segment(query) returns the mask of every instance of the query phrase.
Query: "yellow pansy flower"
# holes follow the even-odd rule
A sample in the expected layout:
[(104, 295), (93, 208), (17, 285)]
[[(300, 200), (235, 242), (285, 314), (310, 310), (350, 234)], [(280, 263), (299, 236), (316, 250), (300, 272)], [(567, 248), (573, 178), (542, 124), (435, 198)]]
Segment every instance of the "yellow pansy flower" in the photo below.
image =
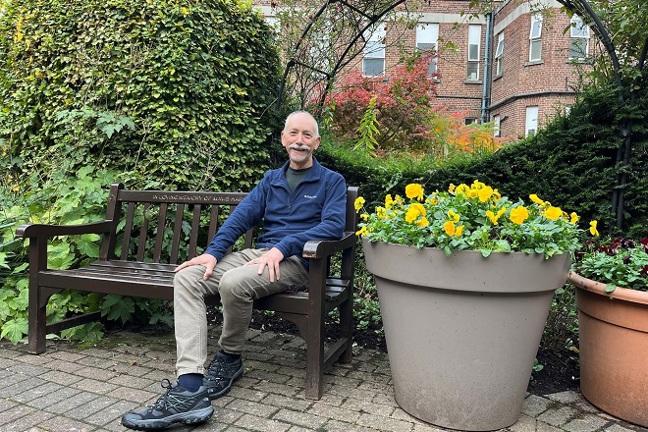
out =
[(477, 180), (475, 180), (471, 186), (471, 189), (480, 190), (485, 186), (486, 186), (485, 184)]
[(423, 228), (429, 226), (429, 222), (427, 218), (424, 215), (417, 223), (417, 225), (421, 228)]
[(493, 211), (489, 210), (487, 212), (486, 210), (486, 215), (493, 224), (493, 225), (497, 225), (498, 223), (498, 218)]
[(384, 219), (387, 215), (387, 209), (379, 206), (380, 207), (376, 207), (376, 214), (379, 219)]
[(529, 216), (529, 213), (525, 206), (518, 206), (514, 208), (513, 208), (510, 213), (510, 217), (511, 221), (519, 225), (523, 223)]
[(470, 189), (468, 192), (468, 197), (472, 199), (473, 198), (477, 198), (479, 193), (479, 191), (475, 189)]
[(573, 224), (575, 224), (579, 221), (580, 217), (576, 214), (578, 213), (572, 212), (570, 215), (570, 222)]
[(463, 194), (467, 194), (470, 190), (470, 188), (465, 184), (460, 184), (455, 190), (455, 195)]
[(549, 206), (546, 210), (545, 209), (544, 215), (547, 219), (554, 220), (554, 221), (559, 219), (562, 215), (562, 210), (558, 207)]
[(455, 191), (456, 186), (455, 185), (451, 183), (448, 188), (448, 192), (452, 192)]
[(462, 234), (465, 227), (466, 226), (462, 225), (457, 227), (456, 226), (455, 237), (460, 237)]
[(365, 203), (365, 199), (362, 197), (358, 197), (354, 202), (354, 207), (356, 211), (358, 211), (362, 209)]
[(387, 209), (391, 209), (394, 203), (394, 201), (391, 195), (392, 194), (387, 194), (385, 198), (385, 208)]
[(355, 234), (358, 236), (365, 236), (368, 232), (367, 228), (366, 226), (362, 226)]
[(409, 199), (413, 199), (415, 198), (420, 201), (423, 200), (424, 193), (424, 189), (421, 185), (416, 183), (411, 183), (413, 184), (408, 184), (406, 187), (406, 195)]
[(411, 223), (415, 221), (421, 214), (418, 208), (412, 206), (407, 210), (405, 218), (406, 222)]
[(493, 197), (496, 203), (497, 202), (501, 200), (501, 195), (498, 190), (499, 189), (494, 189), (493, 192)]
[(455, 234), (455, 223), (452, 221), (448, 221), (444, 223), (444, 229), (447, 235), (452, 236)]
[(545, 202), (539, 198), (536, 194), (532, 194), (528, 197), (532, 200), (531, 201), (541, 206), (545, 205)]
[(454, 210), (449, 210), (448, 212), (448, 216), (452, 221), (457, 222), (460, 220), (460, 215), (453, 211)]
[(489, 200), (493, 194), (493, 189), (489, 186), (485, 186), (485, 185), (478, 190), (478, 195), (479, 199), (481, 202), (485, 202)]
[(365, 213), (364, 213), (360, 215), (360, 219), (364, 221), (367, 221), (369, 218), (369, 214)]
[(414, 203), (411, 207), (416, 208), (420, 215), (425, 216), (426, 216), (427, 213), (425, 208), (422, 204), (418, 203)]
[(600, 235), (597, 229), (597, 222), (598, 221), (594, 220), (590, 222), (590, 226), (589, 230), (591, 234), (595, 236), (599, 236)]
[(438, 204), (438, 199), (436, 195), (431, 195), (433, 196), (428, 197), (425, 202), (431, 204), (431, 205), (435, 205)]

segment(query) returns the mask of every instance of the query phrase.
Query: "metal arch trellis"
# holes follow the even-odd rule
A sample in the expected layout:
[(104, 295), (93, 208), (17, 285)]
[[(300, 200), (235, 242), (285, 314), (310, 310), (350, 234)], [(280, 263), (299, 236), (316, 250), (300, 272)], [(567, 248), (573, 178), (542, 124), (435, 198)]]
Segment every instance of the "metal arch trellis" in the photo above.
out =
[[(286, 64), (281, 81), (276, 104), (277, 110), (283, 105), (287, 81), (291, 71), (295, 66), (299, 66), (321, 74), (326, 78), (326, 84), (324, 88), (320, 93), (319, 99), (316, 105), (321, 108), (338, 72), (347, 65), (352, 60), (347, 58), (352, 49), (363, 36), (367, 30), (371, 28), (387, 14), (407, 0), (398, 0), (389, 2), (380, 10), (371, 14), (351, 4), (345, 0), (327, 0), (312, 17), (307, 24), (297, 42), (291, 51), (291, 54)], [(366, 20), (363, 26), (359, 26), (356, 32), (349, 40), (346, 46), (330, 71), (325, 71), (313, 65), (301, 61), (296, 58), (299, 52), (317, 20), (323, 16), (330, 6), (338, 4), (348, 8), (352, 11), (361, 16)], [(368, 5), (376, 2), (368, 1)]]

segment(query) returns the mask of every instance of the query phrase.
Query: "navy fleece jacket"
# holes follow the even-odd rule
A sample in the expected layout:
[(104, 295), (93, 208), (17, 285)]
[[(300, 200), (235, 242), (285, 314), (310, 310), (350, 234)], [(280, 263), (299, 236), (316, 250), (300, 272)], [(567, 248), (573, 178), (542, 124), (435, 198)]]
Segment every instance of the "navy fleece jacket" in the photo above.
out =
[[(214, 256), (220, 261), (226, 253), (228, 248), (244, 233), (262, 221), (262, 233), (257, 240), (256, 248), (277, 247), (286, 258), (293, 255), (301, 255), (305, 242), (311, 240), (335, 240), (342, 237), (346, 221), (346, 186), (344, 178), (338, 173), (324, 167), (314, 158), (313, 166), (291, 195), (285, 174), (288, 162), (281, 168), (266, 172), (262, 179), (235, 209), (218, 231), (205, 252)], [(302, 258), (303, 263), (307, 268), (307, 260)]]

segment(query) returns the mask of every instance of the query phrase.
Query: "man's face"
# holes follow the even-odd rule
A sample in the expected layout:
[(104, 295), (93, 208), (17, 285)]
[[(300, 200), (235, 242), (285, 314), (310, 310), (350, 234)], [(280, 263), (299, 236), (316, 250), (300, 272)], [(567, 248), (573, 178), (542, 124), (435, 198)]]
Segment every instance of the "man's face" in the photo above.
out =
[(313, 165), (312, 153), (319, 147), (320, 141), (320, 137), (316, 135), (315, 120), (305, 113), (299, 113), (289, 118), (285, 128), (281, 133), (281, 138), (282, 144), (288, 153), (290, 161), (290, 167), (294, 169), (303, 169), (308, 168)]

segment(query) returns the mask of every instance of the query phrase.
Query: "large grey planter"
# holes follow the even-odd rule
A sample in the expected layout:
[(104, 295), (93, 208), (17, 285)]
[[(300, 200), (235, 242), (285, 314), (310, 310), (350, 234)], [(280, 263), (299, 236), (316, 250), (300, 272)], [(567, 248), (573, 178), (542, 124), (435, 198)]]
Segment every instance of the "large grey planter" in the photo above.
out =
[(441, 250), (430, 248), (418, 249), (401, 245), (369, 242), (362, 239), (368, 270), (375, 274), (396, 400), (405, 411), (418, 418), (438, 426), (463, 430), (485, 431), (508, 427), (518, 420), (554, 291), (565, 283), (569, 269), (569, 255), (563, 254), (546, 260), (539, 254), (509, 253), (494, 253), (486, 259), (477, 251), (455, 251), (448, 258)]

